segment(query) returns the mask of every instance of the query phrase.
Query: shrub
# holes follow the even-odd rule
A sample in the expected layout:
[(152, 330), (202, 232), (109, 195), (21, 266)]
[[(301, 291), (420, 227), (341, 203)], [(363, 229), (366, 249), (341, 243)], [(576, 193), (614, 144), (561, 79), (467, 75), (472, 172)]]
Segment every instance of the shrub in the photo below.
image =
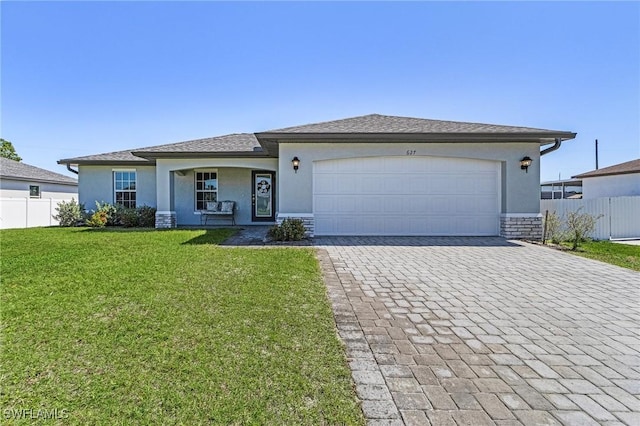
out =
[(136, 209), (138, 220), (138, 226), (143, 227), (155, 227), (155, 220), (156, 208), (144, 205)]
[(87, 222), (86, 224), (91, 227), (104, 227), (107, 223), (108, 219), (107, 218), (107, 214), (103, 211), (97, 211), (92, 214), (90, 218)]
[(554, 211), (546, 215), (546, 220), (544, 224), (546, 231), (545, 241), (543, 241), (543, 245), (549, 238), (554, 244), (558, 244), (565, 239), (566, 233), (564, 229), (561, 217)]
[(119, 225), (119, 216), (118, 207), (123, 208), (119, 206), (117, 207), (105, 202), (99, 203), (101, 202), (96, 201), (96, 206), (95, 213), (102, 213), (106, 218), (106, 225), (110, 226)]
[(567, 236), (572, 245), (572, 250), (576, 250), (579, 246), (581, 242), (588, 240), (590, 235), (595, 229), (596, 221), (604, 215), (595, 216), (588, 213), (580, 213), (581, 208), (580, 208), (574, 212), (567, 213), (566, 225), (567, 229)]
[(282, 224), (273, 226), (269, 231), (269, 235), (273, 240), (280, 241), (299, 241), (305, 237), (305, 228), (301, 219), (296, 219), (288, 218), (283, 220)]
[(118, 220), (120, 224), (125, 227), (135, 227), (139, 226), (139, 218), (136, 210), (134, 209), (123, 208), (118, 210)]
[(84, 207), (82, 204), (78, 204), (73, 198), (67, 202), (63, 201), (58, 203), (56, 210), (59, 214), (52, 216), (59, 221), (59, 225), (63, 227), (69, 227), (76, 226), (83, 218), (83, 213)]

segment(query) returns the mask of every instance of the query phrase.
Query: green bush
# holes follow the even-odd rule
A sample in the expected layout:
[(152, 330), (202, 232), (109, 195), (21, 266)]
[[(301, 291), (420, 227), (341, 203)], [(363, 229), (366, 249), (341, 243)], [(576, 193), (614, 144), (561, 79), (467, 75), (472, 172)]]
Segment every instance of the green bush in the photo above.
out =
[(77, 203), (75, 199), (72, 198), (71, 200), (67, 202), (63, 201), (58, 203), (56, 210), (58, 214), (53, 216), (59, 223), (60, 226), (65, 227), (69, 227), (76, 226), (83, 218), (84, 205)]
[(156, 208), (144, 205), (137, 208), (136, 210), (138, 218), (138, 226), (143, 227), (155, 227), (155, 220)]
[(273, 226), (269, 231), (269, 236), (276, 241), (298, 241), (304, 238), (306, 230), (301, 219), (296, 219), (288, 218), (283, 220), (282, 224)]
[(125, 227), (135, 227), (139, 226), (139, 217), (137, 211), (134, 209), (123, 208), (118, 210), (118, 220), (121, 225)]
[(97, 227), (101, 228), (106, 226), (108, 220), (107, 215), (104, 211), (95, 211), (91, 216), (87, 222), (86, 221), (87, 226), (93, 227)]
[(119, 206), (117, 207), (105, 202), (99, 203), (101, 202), (96, 201), (96, 206), (95, 213), (102, 213), (106, 218), (106, 225), (109, 226), (119, 225), (119, 218), (120, 220), (119, 214), (118, 207), (123, 208)]

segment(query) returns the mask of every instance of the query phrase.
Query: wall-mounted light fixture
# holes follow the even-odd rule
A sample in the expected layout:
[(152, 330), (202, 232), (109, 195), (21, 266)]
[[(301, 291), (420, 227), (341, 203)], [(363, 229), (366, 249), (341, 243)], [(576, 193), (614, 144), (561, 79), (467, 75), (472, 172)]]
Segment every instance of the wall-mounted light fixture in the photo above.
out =
[(520, 160), (520, 165), (522, 170), (525, 170), (526, 173), (528, 173), (528, 167), (532, 164), (532, 160), (530, 157), (526, 156)]
[(299, 167), (300, 161), (298, 157), (296, 156), (292, 159), (292, 163), (293, 167), (295, 173), (297, 173), (297, 171)]

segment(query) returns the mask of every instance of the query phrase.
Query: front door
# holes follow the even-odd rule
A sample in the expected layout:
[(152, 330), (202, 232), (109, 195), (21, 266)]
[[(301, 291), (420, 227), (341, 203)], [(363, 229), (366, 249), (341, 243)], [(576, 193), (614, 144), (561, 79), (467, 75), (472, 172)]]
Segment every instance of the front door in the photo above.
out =
[(261, 221), (268, 222), (275, 222), (275, 173), (268, 171), (252, 171), (252, 221), (257, 222)]

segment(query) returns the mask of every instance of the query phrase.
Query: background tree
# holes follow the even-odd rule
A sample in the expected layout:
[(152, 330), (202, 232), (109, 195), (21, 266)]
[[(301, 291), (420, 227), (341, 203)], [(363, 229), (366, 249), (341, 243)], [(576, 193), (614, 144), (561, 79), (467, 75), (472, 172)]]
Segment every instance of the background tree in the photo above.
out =
[(4, 139), (0, 138), (1, 144), (0, 157), (7, 158), (16, 161), (21, 161), (22, 159), (16, 152), (11, 142)]

